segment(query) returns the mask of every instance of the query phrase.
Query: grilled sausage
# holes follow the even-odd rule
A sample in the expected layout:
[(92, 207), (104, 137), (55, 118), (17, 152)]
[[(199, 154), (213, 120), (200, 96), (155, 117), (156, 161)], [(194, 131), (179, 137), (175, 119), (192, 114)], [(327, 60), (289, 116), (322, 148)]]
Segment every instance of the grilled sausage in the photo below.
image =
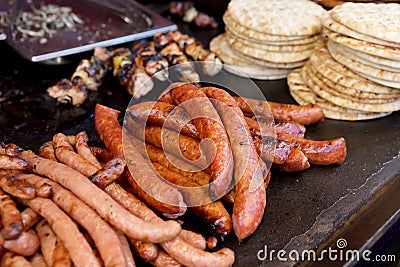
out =
[(143, 242), (138, 240), (131, 240), (132, 245), (135, 251), (143, 260), (147, 262), (152, 261), (156, 258), (159, 252), (159, 250), (156, 244)]
[(4, 155), (0, 155), (0, 169), (11, 170), (26, 170), (28, 167), (28, 163), (23, 160), (19, 158), (14, 156)]
[(205, 94), (195, 86), (190, 84), (186, 84), (175, 87), (171, 92), (172, 100), (177, 104), (181, 104), (198, 130), (201, 139), (209, 139), (213, 142), (205, 148), (206, 159), (212, 163), (209, 165), (211, 178), (210, 189), (210, 193), (213, 199), (221, 197), (226, 194), (232, 180), (233, 164), (233, 158), (228, 137), (220, 118), (217, 112)]
[[(136, 266), (130, 247), (127, 238), (122, 232), (118, 231), (116, 231), (118, 237), (121, 244), (122, 249), (125, 256), (126, 266), (129, 267), (134, 267)], [(152, 243), (147, 243), (150, 244)]]
[(180, 174), (169, 170), (161, 165), (153, 162), (154, 169), (163, 177), (170, 182), (182, 187), (191, 187), (196, 189), (189, 190), (191, 189), (182, 188), (181, 191), (184, 197), (185, 202), (189, 205), (193, 213), (209, 225), (213, 234), (223, 237), (229, 234), (232, 228), (232, 223), (230, 215), (220, 201), (211, 201), (206, 190), (194, 181), (188, 180)]
[(261, 116), (268, 116), (272, 115), (274, 119), (278, 120), (287, 121), (294, 121), (301, 124), (306, 125), (313, 124), (324, 120), (324, 115), (322, 109), (318, 105), (314, 104), (310, 104), (303, 106), (288, 104), (284, 104), (264, 101), (253, 99), (237, 97), (234, 97), (235, 100), (244, 113), (247, 114)]
[(27, 259), (20, 255), (10, 252), (6, 252), (1, 259), (1, 266), (4, 267), (32, 267), (32, 265)]
[(46, 142), (40, 146), (39, 151), (39, 155), (42, 157), (55, 161), (57, 161), (57, 157), (56, 159), (54, 148), (53, 145), (53, 141), (48, 141)]
[(46, 220), (41, 220), (36, 227), (36, 231), (40, 240), (41, 251), (46, 262), (48, 266), (55, 266), (60, 267), (64, 266), (66, 267), (71, 266), (71, 259), (69, 254), (67, 250), (63, 244), (56, 235)]
[(96, 257), (87, 241), (79, 230), (76, 224), (50, 200), (41, 198), (36, 198), (31, 200), (24, 200), (20, 201), (25, 205), (28, 206), (38, 213), (47, 220), (58, 237), (61, 240), (68, 251), (74, 264), (78, 266), (102, 266)]
[(152, 224), (146, 223), (131, 214), (112, 199), (108, 195), (98, 188), (84, 176), (78, 172), (63, 164), (42, 158), (36, 155), (31, 151), (23, 151), (18, 155), (34, 166), (33, 171), (41, 175), (46, 176), (62, 185), (70, 190), (90, 207), (98, 212), (98, 214), (117, 228), (132, 238), (157, 243), (162, 241), (169, 240), (179, 234), (181, 228), (178, 222), (170, 221), (159, 224)]
[(2, 229), (1, 228), (1, 233), (4, 239), (14, 239), (18, 237), (22, 231), (23, 225), (20, 213), (16, 206), (15, 202), (11, 199), (9, 195), (5, 194), (1, 189), (0, 192), (0, 213)]
[(94, 211), (69, 191), (65, 189), (61, 186), (49, 180), (32, 174), (25, 175), (27, 179), (37, 186), (45, 183), (50, 184), (53, 188), (53, 201), (60, 207), (80, 225), (86, 230), (95, 244), (106, 266), (122, 266), (126, 263), (124, 254), (118, 237), (114, 230)]
[(33, 267), (48, 267), (44, 258), (42, 254), (38, 252), (33, 256), (30, 258), (30, 262), (32, 266)]
[(157, 257), (153, 260), (148, 262), (152, 265), (156, 267), (181, 267), (182, 265), (175, 260), (173, 258), (163, 251), (160, 250), (158, 253)]
[[(183, 203), (182, 196), (177, 189), (162, 182), (156, 174), (152, 173), (147, 163), (134, 146), (130, 146), (125, 148), (130, 154), (129, 160), (132, 162), (126, 164), (131, 168), (129, 173), (127, 170), (125, 173), (128, 180), (134, 189), (136, 194), (143, 200), (152, 207), (164, 213), (179, 216), (185, 213), (186, 209), (186, 205)], [(101, 139), (112, 154), (119, 157), (124, 158), (124, 153), (122, 145), (122, 127), (119, 125), (118, 120), (119, 111), (97, 104), (95, 110), (95, 127)], [(130, 174), (135, 173), (135, 178)]]
[(106, 162), (110, 161), (113, 157), (113, 156), (107, 149), (98, 147), (90, 147), (90, 149), (93, 154), (98, 160), (102, 162)]
[(266, 194), (265, 187), (262, 186), (263, 180), (263, 175), (259, 163), (259, 157), (253, 143), (251, 134), (242, 112), (231, 95), (224, 90), (212, 87), (206, 87), (201, 89), (211, 100), (219, 114), (224, 124), (230, 140), (235, 164), (234, 176), (236, 185), (236, 193), (232, 216), (233, 228), (238, 239), (242, 240), (252, 234), (258, 227), (263, 216), (266, 203)]
[(89, 139), (86, 133), (87, 132), (79, 132), (75, 137), (75, 146), (78, 153), (80, 155), (88, 161), (95, 166), (99, 168), (102, 168), (102, 166), (97, 159), (93, 154), (90, 149), (90, 148), (87, 143)]
[(302, 151), (300, 147), (295, 147), (291, 152), (289, 155), (287, 160), (282, 164), (273, 164), (273, 167), (278, 170), (284, 172), (295, 172), (300, 171), (306, 169), (310, 167), (310, 164), (307, 158)]
[[(204, 252), (201, 248), (197, 248), (185, 241), (180, 236), (169, 241), (163, 242), (160, 244), (172, 257), (185, 266), (231, 266), (234, 261), (234, 252), (227, 248), (224, 248), (214, 253)], [(127, 192), (121, 187), (114, 182), (105, 188), (106, 192), (123, 206), (129, 209), (132, 213), (136, 214), (146, 221), (155, 223), (160, 222), (161, 219), (152, 211), (136, 198)]]
[(38, 222), (40, 221), (41, 217), (41, 216), (30, 208), (27, 208), (21, 212), (21, 218), (23, 225), (23, 230), (25, 231), (29, 229)]
[(94, 174), (90, 176), (89, 177), (90, 180), (98, 186), (98, 187), (103, 188), (112, 182), (113, 182), (119, 178), (124, 171), (126, 165), (124, 161), (118, 157), (111, 160), (104, 165), (104, 167), (99, 170)]
[[(304, 126), (298, 123), (291, 121), (280, 121), (274, 123), (273, 127), (275, 131), (275, 133), (278, 138), (282, 134), (286, 134), (294, 137), (298, 137), (303, 138), (306, 130)], [(248, 117), (244, 117), (252, 135), (269, 135), (270, 129), (272, 126), (266, 123), (261, 119), (252, 118)]]
[(9, 194), (18, 198), (25, 199), (33, 199), (36, 195), (36, 190), (34, 186), (30, 183), (20, 179), (15, 175), (11, 174), (10, 173), (6, 171), (0, 170), (0, 186), (3, 190)]

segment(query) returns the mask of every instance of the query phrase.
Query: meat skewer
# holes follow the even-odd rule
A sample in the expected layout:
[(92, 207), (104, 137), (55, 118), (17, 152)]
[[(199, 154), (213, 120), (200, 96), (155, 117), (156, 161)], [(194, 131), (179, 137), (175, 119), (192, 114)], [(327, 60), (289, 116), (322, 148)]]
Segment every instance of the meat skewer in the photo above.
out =
[(202, 28), (210, 27), (213, 28), (217, 28), (218, 24), (216, 20), (212, 17), (202, 12), (199, 12), (194, 6), (194, 2), (188, 1), (182, 2), (178, 1), (174, 1), (169, 4), (168, 8), (170, 13), (178, 16), (184, 19), (182, 20), (189, 23), (190, 23)]

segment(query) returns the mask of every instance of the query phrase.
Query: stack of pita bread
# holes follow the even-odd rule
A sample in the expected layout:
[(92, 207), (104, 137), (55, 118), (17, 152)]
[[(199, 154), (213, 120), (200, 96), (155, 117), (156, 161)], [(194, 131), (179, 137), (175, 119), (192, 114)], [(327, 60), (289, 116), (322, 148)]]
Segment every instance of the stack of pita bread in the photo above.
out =
[(371, 119), (385, 116), (394, 111), (400, 110), (400, 4), (345, 3), (334, 8), (322, 17), (322, 23), (328, 38), (327, 44), (315, 50), (310, 59), (302, 69), (292, 72), (288, 77), (288, 84), (292, 95), (299, 104), (318, 103), (324, 110), (326, 117), (335, 119), (350, 120), (360, 120)]
[(308, 0), (299, 0), (295, 1), (289, 0), (231, 0), (223, 17), (225, 24), (226, 32), (213, 39), (210, 44), (210, 49), (218, 54), (227, 66), (226, 70), (236, 74), (258, 79), (276, 79), (285, 78), (290, 71), (305, 64), (321, 35), (322, 27), (320, 20), (321, 16), (326, 12), (320, 5)]

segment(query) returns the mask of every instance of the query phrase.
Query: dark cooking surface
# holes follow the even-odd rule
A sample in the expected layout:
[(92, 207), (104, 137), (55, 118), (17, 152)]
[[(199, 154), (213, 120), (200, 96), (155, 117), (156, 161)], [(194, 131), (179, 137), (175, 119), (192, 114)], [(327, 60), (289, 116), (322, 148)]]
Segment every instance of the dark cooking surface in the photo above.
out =
[[(308, 128), (307, 137), (314, 139), (328, 139), (344, 136), (347, 142), (348, 156), (343, 166), (313, 167), (307, 170), (294, 174), (273, 173), (273, 177), (267, 192), (267, 206), (262, 224), (250, 238), (239, 245), (232, 233), (222, 244), (233, 249), (236, 253), (236, 266), (244, 266), (248, 264), (261, 265), (255, 254), (267, 244), (268, 250), (284, 248), (314, 248), (328, 239), (339, 226), (369, 200), (374, 192), (400, 173), (400, 111), (389, 116), (376, 120), (361, 122), (347, 122), (328, 120)], [(88, 101), (81, 107), (72, 108), (58, 105), (46, 95), (46, 88), (61, 78), (70, 76), (80, 58), (89, 58), (91, 53), (83, 54), (72, 65), (55, 66), (43, 65), (23, 60), (4, 43), (0, 43), (2, 59), (0, 66), (0, 142), (14, 142), (27, 149), (37, 150), (40, 144), (50, 139), (52, 135), (60, 131), (67, 133), (76, 133), (82, 130), (87, 130), (92, 139), (97, 141), (97, 137), (93, 129), (92, 113), (96, 102), (122, 110), (126, 109), (129, 99), (127, 94), (110, 75), (98, 92), (90, 92)], [(256, 82), (269, 101), (288, 103), (295, 103), (289, 95), (285, 80)], [(215, 36), (216, 32), (199, 31), (199, 36)]]

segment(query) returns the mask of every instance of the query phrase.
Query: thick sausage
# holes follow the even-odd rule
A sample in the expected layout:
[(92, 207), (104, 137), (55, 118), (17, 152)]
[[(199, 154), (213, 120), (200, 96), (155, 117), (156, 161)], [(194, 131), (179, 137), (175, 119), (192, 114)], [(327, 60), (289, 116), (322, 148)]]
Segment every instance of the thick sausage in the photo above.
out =
[(347, 151), (346, 146), (346, 142), (344, 138), (338, 138), (331, 140), (318, 141), (292, 137), (293, 136), (282, 136), (283, 139), (288, 141), (292, 143), (299, 143), (301, 149), (311, 164), (320, 165), (328, 165), (335, 164), (339, 165), (342, 164), (346, 157)]
[(310, 167), (310, 164), (307, 158), (302, 151), (300, 147), (295, 147), (291, 152), (287, 160), (282, 164), (273, 164), (274, 169), (276, 169), (283, 172), (295, 172), (300, 171), (306, 169)]
[(96, 167), (101, 168), (102, 166), (97, 159), (93, 154), (90, 149), (90, 148), (87, 143), (89, 139), (86, 132), (79, 132), (75, 137), (75, 146), (78, 153), (80, 155)]
[[(134, 189), (136, 194), (150, 206), (166, 214), (174, 214), (177, 216), (184, 214), (186, 210), (186, 206), (183, 202), (182, 196), (177, 189), (161, 181), (157, 175), (153, 172), (148, 164), (134, 146), (124, 147), (130, 155), (128, 159), (127, 164), (131, 169), (125, 172), (129, 182)], [(119, 111), (97, 104), (95, 110), (95, 127), (98, 134), (108, 150), (115, 156), (127, 159), (124, 154), (122, 140), (122, 127), (119, 125), (118, 120)], [(130, 174), (135, 174), (134, 177)]]
[(33, 171), (41, 175), (46, 176), (62, 185), (70, 190), (90, 207), (98, 212), (98, 214), (117, 228), (132, 238), (157, 243), (162, 241), (169, 240), (179, 234), (181, 230), (179, 223), (173, 221), (169, 221), (158, 224), (153, 224), (145, 223), (122, 207), (105, 193), (84, 176), (66, 165), (42, 158), (36, 155), (31, 151), (24, 151), (18, 154), (33, 167)]
[(159, 250), (156, 244), (143, 242), (138, 240), (131, 240), (132, 245), (136, 253), (146, 262), (154, 260), (157, 256), (159, 252)]
[(199, 134), (196, 127), (190, 122), (190, 119), (185, 111), (181, 108), (168, 103), (162, 102), (155, 102), (150, 101), (146, 102), (143, 102), (132, 106), (127, 109), (128, 114), (138, 121), (142, 121), (147, 123), (153, 125), (164, 127), (174, 130), (193, 137), (199, 138)]
[(10, 174), (10, 173), (6, 171), (0, 170), (0, 186), (3, 190), (9, 194), (18, 198), (25, 199), (33, 199), (36, 195), (36, 190), (34, 186), (30, 183), (20, 179), (15, 176), (17, 175)]
[(87, 241), (79, 230), (76, 224), (71, 219), (71, 218), (58, 208), (56, 204), (50, 200), (41, 198), (36, 198), (31, 200), (24, 200), (20, 201), (25, 205), (28, 206), (38, 213), (49, 222), (53, 230), (63, 243), (69, 253), (74, 264), (78, 266), (102, 266), (96, 257)]
[(34, 254), (38, 251), (39, 245), (39, 240), (35, 232), (32, 229), (25, 232), (22, 232), (16, 239), (8, 240), (4, 240), (3, 244), (4, 248), (10, 251), (23, 256), (30, 256)]
[(26, 170), (28, 167), (28, 163), (23, 160), (19, 158), (14, 156), (4, 155), (0, 155), (0, 169), (11, 170)]
[(322, 109), (318, 105), (314, 104), (309, 104), (304, 106), (288, 104), (284, 104), (253, 99), (237, 97), (234, 97), (235, 101), (237, 102), (243, 113), (252, 115), (263, 116), (268, 116), (272, 115), (274, 119), (278, 120), (287, 121), (294, 121), (304, 125), (307, 125), (319, 122), (324, 120), (324, 115)]
[(22, 256), (11, 252), (6, 252), (1, 259), (1, 266), (4, 267), (32, 267), (32, 265), (27, 259)]
[(113, 156), (107, 149), (98, 147), (90, 147), (90, 149), (93, 154), (99, 161), (103, 162), (107, 162), (113, 158)]
[[(197, 248), (185, 241), (180, 236), (170, 241), (163, 242), (161, 245), (172, 257), (185, 266), (231, 266), (234, 261), (234, 252), (227, 248), (224, 248), (214, 253), (204, 252), (201, 248)], [(121, 187), (114, 182), (105, 188), (106, 192), (122, 205), (127, 208), (132, 212), (140, 216), (143, 220), (155, 223), (162, 221), (157, 215), (132, 195), (127, 192)]]
[[(253, 135), (253, 141), (257, 152), (261, 158), (268, 162), (273, 162), (277, 164), (283, 164), (288, 158), (295, 145), (286, 141), (266, 136)], [(275, 147), (271, 146), (275, 143)]]
[(235, 164), (235, 168), (234, 175), (236, 184), (235, 189), (236, 193), (233, 208), (232, 220), (235, 233), (239, 240), (242, 240), (250, 235), (258, 228), (263, 216), (266, 203), (266, 192), (263, 183), (263, 174), (259, 164), (259, 157), (255, 148), (250, 131), (244, 118), (244, 115), (231, 95), (224, 90), (212, 87), (206, 87), (202, 89), (212, 102), (219, 114), (224, 124), (230, 140)]
[(92, 175), (98, 171), (98, 168), (80, 155), (74, 152), (73, 148), (70, 144), (67, 137), (63, 133), (59, 133), (53, 136), (53, 142), (56, 156), (59, 161), (74, 169), (87, 176)]
[[(182, 187), (181, 191), (184, 197), (185, 202), (189, 205), (192, 212), (210, 226), (213, 234), (223, 237), (229, 234), (232, 228), (232, 221), (228, 212), (220, 201), (213, 202), (209, 197), (206, 188), (202, 187), (196, 182), (186, 179), (186, 177), (178, 173), (171, 171), (159, 164), (154, 163), (153, 166), (158, 173), (167, 180), (172, 183)], [(197, 189), (189, 190), (183, 187), (192, 187)]]
[(72, 193), (56, 183), (53, 182), (48, 179), (42, 178), (33, 174), (25, 174), (26, 179), (30, 181), (37, 186), (45, 183), (50, 184), (53, 188), (53, 201), (60, 207), (80, 225), (86, 230), (95, 244), (106, 266), (122, 266), (126, 263), (124, 254), (118, 237), (114, 230), (94, 211), (79, 199)]
[(20, 212), (17, 208), (16, 203), (11, 199), (9, 195), (5, 194), (1, 189), (0, 192), (0, 213), (2, 229), (1, 228), (1, 233), (4, 239), (14, 239), (18, 237), (23, 229), (23, 225)]
[[(157, 126), (145, 126), (139, 122), (135, 121), (129, 118), (126, 123), (126, 127), (130, 133), (134, 134), (138, 138), (145, 141), (174, 155), (182, 160), (189, 160), (188, 163), (198, 166), (203, 169), (207, 167), (207, 160), (201, 152), (200, 147), (200, 143), (196, 141), (191, 137), (183, 135), (171, 130)], [(144, 136), (142, 130), (142, 129), (144, 129)]]
[(46, 220), (42, 220), (42, 221), (38, 223), (36, 227), (36, 231), (40, 240), (41, 251), (46, 262), (48, 266), (55, 266), (59, 267), (64, 266), (66, 267), (71, 266), (71, 259), (69, 254), (67, 250), (51, 228), (49, 224)]
[[(273, 126), (275, 133), (278, 138), (282, 134), (287, 134), (292, 136), (297, 137), (303, 138), (306, 130), (304, 126), (298, 123), (291, 121), (282, 121), (278, 122), (275, 122)], [(256, 119), (256, 118), (245, 117), (246, 122), (249, 128), (252, 135), (267, 135), (271, 130), (271, 126), (260, 118)]]
[(57, 161), (57, 160), (54, 149), (53, 145), (53, 141), (48, 141), (46, 142), (40, 146), (39, 151), (39, 155), (42, 157), (55, 161)]
[(201, 140), (208, 139), (212, 141), (212, 144), (208, 143), (204, 151), (206, 155), (207, 160), (211, 162), (209, 167), (211, 179), (210, 187), (210, 193), (213, 199), (221, 197), (226, 194), (230, 185), (231, 185), (233, 169), (233, 158), (228, 136), (217, 112), (210, 101), (204, 93), (195, 86), (191, 84), (185, 84), (174, 88), (171, 92), (172, 100), (177, 104), (181, 104), (198, 130)]

